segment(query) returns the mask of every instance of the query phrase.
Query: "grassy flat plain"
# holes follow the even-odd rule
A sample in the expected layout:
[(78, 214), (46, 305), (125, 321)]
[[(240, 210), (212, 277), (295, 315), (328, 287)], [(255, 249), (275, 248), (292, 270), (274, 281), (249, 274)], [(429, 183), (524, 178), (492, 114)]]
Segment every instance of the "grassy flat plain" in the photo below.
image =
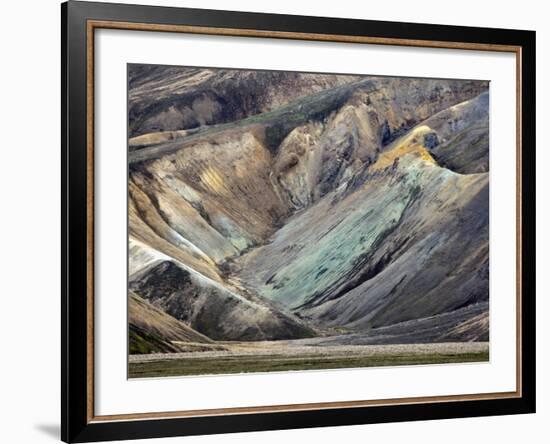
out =
[(331, 347), (310, 345), (301, 341), (283, 341), (271, 342), (267, 341), (258, 343), (225, 343), (226, 351), (215, 351), (141, 355), (131, 355), (129, 362), (129, 378), (227, 374), (259, 372), (334, 369), (339, 368), (351, 368), (429, 364), (484, 362), (489, 360), (489, 345), (485, 342), (429, 344), (383, 345), (360, 345)]

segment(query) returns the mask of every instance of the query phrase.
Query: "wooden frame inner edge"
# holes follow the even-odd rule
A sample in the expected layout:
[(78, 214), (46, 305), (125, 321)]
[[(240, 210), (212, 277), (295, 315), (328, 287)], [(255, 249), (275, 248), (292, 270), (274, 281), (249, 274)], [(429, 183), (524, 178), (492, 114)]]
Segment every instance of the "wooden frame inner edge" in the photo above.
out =
[[(522, 311), (521, 261), (522, 245), (521, 233), (522, 225), (522, 166), (521, 162), (522, 138), (522, 46), (478, 43), (441, 41), (307, 33), (228, 28), (140, 23), (98, 20), (87, 20), (87, 42), (86, 46), (87, 74), (87, 144), (86, 148), (87, 170), (87, 325), (87, 423), (116, 421), (207, 416), (221, 416), (241, 414), (284, 412), (396, 405), (484, 400), (520, 398), (522, 394)], [(187, 33), (194, 34), (288, 39), (418, 47), (472, 50), (515, 53), (516, 57), (516, 391), (491, 393), (414, 397), (377, 400), (349, 401), (210, 409), (106, 415), (96, 416), (94, 412), (94, 255), (94, 35), (96, 28), (142, 31)]]

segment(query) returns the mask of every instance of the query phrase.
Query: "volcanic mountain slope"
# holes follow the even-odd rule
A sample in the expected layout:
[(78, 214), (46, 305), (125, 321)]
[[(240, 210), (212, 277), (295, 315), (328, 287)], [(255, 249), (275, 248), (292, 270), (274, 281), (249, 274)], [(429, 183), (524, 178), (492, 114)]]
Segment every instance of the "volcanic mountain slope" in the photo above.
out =
[[(131, 262), (134, 266), (129, 279), (131, 294), (143, 298), (155, 307), (174, 319), (182, 322), (193, 330), (216, 340), (264, 340), (314, 336), (314, 331), (292, 315), (272, 307), (270, 303), (248, 293), (245, 289), (232, 286), (230, 281), (222, 283), (201, 274), (185, 264), (154, 251), (135, 240), (131, 240)], [(169, 340), (185, 340), (179, 338)]]
[[(347, 332), (346, 339), (367, 343), (426, 342), (488, 339), (488, 82), (365, 77), (145, 67), (137, 67), (130, 77), (130, 131), (142, 139), (129, 153), (130, 289), (154, 307), (214, 340), (256, 340), (303, 338)], [(225, 112), (187, 123), (161, 116), (167, 104), (178, 110), (190, 108), (188, 97), (214, 97)], [(151, 121), (164, 123), (154, 128), (143, 123)]]
[(214, 342), (207, 337), (195, 331), (186, 325), (152, 305), (134, 293), (130, 291), (128, 300), (129, 304), (128, 308), (129, 326), (129, 342), (131, 352), (135, 354), (158, 352), (179, 352), (187, 349), (184, 347), (180, 347), (181, 343), (188, 345), (193, 344), (195, 349), (208, 349), (215, 348)]
[[(143, 65), (129, 65), (129, 103), (130, 133), (131, 137), (160, 132), (188, 130), (199, 126), (230, 122), (278, 108), (297, 98), (340, 85), (358, 80), (360, 76), (331, 75), (269, 71), (246, 71), (223, 69), (183, 68), (175, 66)], [(140, 141), (147, 141), (146, 136)]]
[(487, 91), (474, 98), (451, 107), (431, 117), (424, 123), (434, 131), (426, 136), (425, 144), (434, 158), (442, 166), (463, 174), (489, 172), (489, 92)]
[(242, 257), (241, 277), (263, 295), (325, 325), (364, 329), (436, 315), (488, 299), (488, 174), (462, 176), (437, 166), (426, 151), (411, 151), (379, 171), (376, 162), (371, 169), (373, 175), (359, 188), (347, 196), (329, 196), (293, 218), (275, 234), (271, 243)]

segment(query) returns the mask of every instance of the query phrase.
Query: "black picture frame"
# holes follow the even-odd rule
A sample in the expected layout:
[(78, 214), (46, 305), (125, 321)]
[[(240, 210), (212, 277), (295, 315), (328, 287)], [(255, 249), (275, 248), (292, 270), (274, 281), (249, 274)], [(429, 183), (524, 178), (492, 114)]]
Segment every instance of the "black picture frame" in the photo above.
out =
[[(535, 88), (535, 31), (527, 31), (420, 24), (191, 9), (70, 1), (61, 5), (62, 102), (62, 163), (61, 167), (62, 203), (62, 326), (61, 439), (66, 442), (83, 442), (315, 427), (529, 413), (535, 412)], [(264, 412), (245, 412), (223, 415), (117, 420), (97, 420), (90, 413), (90, 373), (89, 346), (93, 332), (93, 315), (87, 297), (90, 290), (90, 256), (89, 245), (90, 191), (88, 146), (90, 142), (87, 80), (90, 74), (87, 47), (90, 20), (172, 26), (188, 26), (285, 33), (297, 33), (379, 39), (436, 42), (443, 47), (453, 47), (454, 43), (489, 45), (507, 45), (517, 47), (521, 59), (518, 72), (521, 78), (520, 99), (521, 135), (518, 142), (519, 158), (521, 232), (520, 236), (521, 254), (518, 265), (521, 277), (518, 290), (522, 294), (519, 319), (521, 392), (518, 396), (493, 399), (448, 400), (381, 405)]]

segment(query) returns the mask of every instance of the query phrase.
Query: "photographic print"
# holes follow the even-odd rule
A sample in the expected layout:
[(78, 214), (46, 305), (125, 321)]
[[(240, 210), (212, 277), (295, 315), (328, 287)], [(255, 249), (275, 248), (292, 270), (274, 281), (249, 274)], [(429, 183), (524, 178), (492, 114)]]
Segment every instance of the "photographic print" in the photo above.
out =
[(439, 79), (129, 64), (128, 75), (128, 377), (133, 378), (477, 362), (489, 361), (489, 82), (484, 80)]

